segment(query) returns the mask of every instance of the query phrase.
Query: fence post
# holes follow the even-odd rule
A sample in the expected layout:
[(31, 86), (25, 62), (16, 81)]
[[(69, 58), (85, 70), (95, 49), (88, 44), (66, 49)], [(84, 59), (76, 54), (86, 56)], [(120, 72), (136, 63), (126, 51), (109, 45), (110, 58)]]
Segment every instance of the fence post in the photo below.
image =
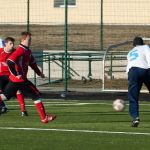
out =
[(110, 66), (110, 76), (112, 80), (112, 73), (113, 61), (113, 54), (111, 53)]
[(88, 77), (91, 77), (92, 76), (91, 69), (91, 62), (92, 62), (90, 58), (91, 58), (91, 55), (89, 55), (89, 70)]
[(65, 72), (64, 69), (65, 65), (64, 67), (64, 52), (62, 55), (62, 62), (61, 60), (62, 64), (62, 79), (64, 80), (65, 77), (64, 72)]
[(30, 0), (27, 0), (27, 30), (29, 33), (30, 30), (30, 26), (29, 28), (30, 24)]
[(51, 82), (50, 77), (50, 54), (48, 57), (48, 72), (49, 84)]
[(67, 61), (68, 46), (68, 0), (63, 1), (65, 2), (65, 20), (64, 35), (64, 43), (65, 57), (64, 62), (65, 60), (64, 64), (65, 62), (65, 70), (64, 68), (65, 73), (64, 76), (65, 74), (64, 83), (64, 92), (67, 93), (68, 88), (68, 84), (67, 79), (68, 81), (68, 77), (67, 73), (68, 75), (67, 70), (67, 63), (68, 59)]
[(70, 55), (68, 53), (68, 68), (67, 72), (68, 74), (67, 79), (70, 79), (71, 78), (70, 71)]
[(103, 0), (101, 0), (101, 13), (100, 17), (101, 15), (100, 22), (101, 20), (100, 27), (100, 49), (103, 50)]

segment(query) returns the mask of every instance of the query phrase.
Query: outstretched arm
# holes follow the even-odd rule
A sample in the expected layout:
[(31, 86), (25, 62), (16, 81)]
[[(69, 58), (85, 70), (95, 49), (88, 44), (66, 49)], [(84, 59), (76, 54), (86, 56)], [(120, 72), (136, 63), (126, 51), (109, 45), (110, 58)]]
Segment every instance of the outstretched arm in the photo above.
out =
[(34, 70), (36, 74), (42, 78), (45, 78), (45, 76), (40, 70), (36, 62), (34, 57), (31, 55), (31, 60), (29, 66)]

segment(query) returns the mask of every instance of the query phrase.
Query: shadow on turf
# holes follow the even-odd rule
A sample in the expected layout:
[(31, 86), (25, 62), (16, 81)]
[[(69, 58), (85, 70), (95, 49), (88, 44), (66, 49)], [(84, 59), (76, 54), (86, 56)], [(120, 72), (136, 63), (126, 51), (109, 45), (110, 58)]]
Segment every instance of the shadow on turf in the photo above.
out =
[[(92, 100), (90, 101), (95, 100), (111, 100), (111, 101), (119, 98), (120, 99), (124, 99), (122, 100), (128, 101), (128, 93), (126, 92), (105, 92), (107, 91), (103, 92), (104, 91), (96, 92), (84, 92), (70, 91), (66, 92), (64, 97), (60, 96), (65, 93), (62, 91), (58, 92), (50, 91), (52, 92), (46, 91), (41, 91), (42, 98), (49, 99), (55, 99), (72, 100)], [(143, 101), (149, 101), (150, 103), (150, 94), (146, 93), (141, 93), (140, 96), (140, 100)]]

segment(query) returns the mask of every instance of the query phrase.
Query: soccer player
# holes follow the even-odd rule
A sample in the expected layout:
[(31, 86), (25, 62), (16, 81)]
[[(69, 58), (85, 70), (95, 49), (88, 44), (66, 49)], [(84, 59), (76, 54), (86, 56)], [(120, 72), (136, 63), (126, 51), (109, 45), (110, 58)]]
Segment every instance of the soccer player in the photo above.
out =
[(38, 67), (30, 49), (29, 48), (31, 44), (31, 33), (27, 32), (22, 32), (21, 35), (21, 43), (12, 54), (8, 59), (7, 62), (10, 71), (9, 82), (6, 87), (3, 93), (4, 94), (0, 94), (0, 102), (2, 102), (4, 100), (8, 100), (13, 96), (15, 95), (16, 91), (20, 90), (23, 94), (27, 94), (28, 95), (32, 98), (37, 109), (42, 123), (47, 123), (50, 121), (54, 120), (56, 117), (55, 115), (45, 113), (44, 105), (43, 104), (39, 93), (36, 89), (34, 85), (28, 80), (27, 79), (28, 66), (30, 66), (37, 74), (43, 78), (44, 78), (44, 74), (40, 71)]
[[(15, 49), (14, 50), (14, 45), (15, 39), (11, 37), (7, 37), (3, 42), (4, 44), (4, 48), (0, 48), (0, 92), (1, 94), (3, 90), (8, 83), (9, 81), (9, 77), (10, 73), (6, 61), (11, 54), (12, 54)], [(18, 101), (20, 105), (21, 111), (22, 111), (21, 114), (23, 116), (28, 116), (28, 114), (25, 108), (24, 98), (22, 94), (20, 93), (22, 92), (17, 91), (17, 92), (16, 96)], [(8, 110), (4, 102), (2, 102), (1, 107), (1, 113), (6, 113)]]
[(149, 91), (150, 91), (150, 48), (149, 46), (144, 44), (143, 39), (140, 37), (135, 37), (133, 41), (133, 46), (135, 47), (131, 50), (129, 52), (127, 56), (128, 63), (127, 67), (128, 77), (128, 91), (129, 107), (129, 111), (130, 115), (132, 118), (132, 127), (138, 127), (139, 123), (140, 123), (139, 114), (139, 96), (142, 85), (144, 83)]

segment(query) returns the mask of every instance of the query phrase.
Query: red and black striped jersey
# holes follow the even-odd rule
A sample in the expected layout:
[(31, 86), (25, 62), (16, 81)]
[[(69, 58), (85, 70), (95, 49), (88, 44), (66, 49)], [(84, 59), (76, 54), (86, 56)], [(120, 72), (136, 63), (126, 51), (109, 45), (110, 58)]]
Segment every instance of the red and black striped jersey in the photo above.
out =
[(14, 66), (15, 72), (16, 70), (17, 75), (21, 75), (23, 77), (20, 79), (16, 78), (16, 74), (15, 76), (13, 72), (11, 72), (11, 68), (9, 68), (10, 70), (10, 77), (9, 77), (12, 82), (22, 82), (27, 79), (28, 66), (30, 66), (39, 76), (41, 73), (41, 72), (38, 67), (34, 58), (30, 49), (29, 48), (24, 46), (25, 45), (20, 44), (13, 53), (8, 59), (10, 61), (14, 63), (15, 64)]

